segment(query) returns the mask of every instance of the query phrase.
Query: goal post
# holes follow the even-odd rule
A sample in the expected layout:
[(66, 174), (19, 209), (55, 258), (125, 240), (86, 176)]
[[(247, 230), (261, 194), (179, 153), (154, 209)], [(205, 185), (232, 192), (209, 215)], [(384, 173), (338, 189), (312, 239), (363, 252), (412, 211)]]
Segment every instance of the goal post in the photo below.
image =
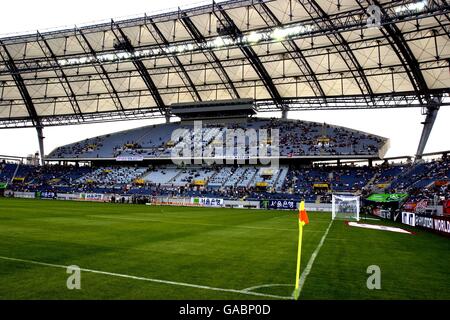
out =
[(360, 219), (360, 196), (346, 195), (332, 194), (332, 219), (354, 220), (359, 221)]

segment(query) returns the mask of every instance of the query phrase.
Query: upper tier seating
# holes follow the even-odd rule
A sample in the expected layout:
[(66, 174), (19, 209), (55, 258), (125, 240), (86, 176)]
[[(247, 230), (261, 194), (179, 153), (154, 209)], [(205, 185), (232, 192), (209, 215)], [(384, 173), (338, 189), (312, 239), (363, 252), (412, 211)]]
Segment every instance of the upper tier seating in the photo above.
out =
[[(261, 141), (252, 149), (256, 150), (265, 145), (268, 149), (268, 155), (276, 153), (275, 137), (270, 138), (270, 130), (279, 129), (279, 150), (280, 156), (287, 157), (320, 156), (353, 156), (357, 155), (376, 156), (387, 142), (387, 139), (347, 128), (312, 122), (290, 120), (255, 118), (250, 118), (247, 123), (220, 125), (204, 125), (201, 130), (202, 136), (196, 136), (192, 125), (174, 123), (155, 125), (128, 130), (96, 137), (59, 147), (52, 151), (47, 158), (54, 159), (62, 159), (66, 158), (77, 159), (85, 158), (90, 159), (116, 158), (120, 156), (137, 156), (150, 159), (159, 158), (170, 158), (174, 151), (180, 152), (182, 146), (186, 143), (188, 137), (191, 143), (198, 143), (203, 151), (208, 146), (212, 147), (227, 146), (238, 147), (243, 149), (232, 148), (232, 154), (235, 158), (241, 150), (246, 154), (250, 154), (249, 141), (249, 136), (245, 136), (245, 147), (238, 140), (231, 142), (228, 129), (267, 129), (269, 135), (265, 141)], [(187, 133), (176, 129), (190, 130)], [(192, 144), (188, 149), (193, 150)]]

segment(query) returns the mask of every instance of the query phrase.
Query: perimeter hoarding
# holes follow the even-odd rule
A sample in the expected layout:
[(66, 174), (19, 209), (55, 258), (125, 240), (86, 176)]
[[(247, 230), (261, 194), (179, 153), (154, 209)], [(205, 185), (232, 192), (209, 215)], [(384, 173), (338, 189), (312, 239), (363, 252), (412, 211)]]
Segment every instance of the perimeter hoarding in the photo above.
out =
[(408, 194), (404, 193), (400, 193), (388, 194), (384, 193), (386, 194), (373, 194), (368, 197), (367, 200), (380, 203), (396, 202), (400, 202), (404, 200), (408, 197)]
[(195, 197), (191, 198), (191, 204), (202, 206), (217, 207), (222, 207), (224, 204), (224, 199), (220, 198), (208, 198)]
[(297, 210), (298, 208), (299, 201), (293, 200), (262, 200), (260, 203), (260, 208), (268, 209), (281, 210)]
[(41, 199), (52, 199), (56, 198), (56, 193), (52, 192), (44, 192), (37, 191), (36, 194), (36, 198)]
[(402, 223), (408, 225), (419, 228), (450, 237), (450, 217), (442, 216), (433, 216), (425, 215), (409, 212), (402, 212)]
[(94, 193), (80, 193), (79, 198), (78, 200), (87, 201), (104, 201), (105, 197), (105, 195), (104, 194)]

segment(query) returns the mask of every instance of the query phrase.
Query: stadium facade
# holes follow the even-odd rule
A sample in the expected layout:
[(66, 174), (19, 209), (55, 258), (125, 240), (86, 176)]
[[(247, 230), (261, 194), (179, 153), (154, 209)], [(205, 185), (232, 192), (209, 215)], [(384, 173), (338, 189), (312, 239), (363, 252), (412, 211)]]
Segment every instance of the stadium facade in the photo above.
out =
[[(305, 160), (314, 161), (336, 159), (382, 159), (389, 145), (388, 139), (346, 128), (318, 123), (301, 121), (277, 119), (252, 118), (247, 121), (237, 124), (233, 124), (234, 129), (241, 129), (244, 134), (250, 129), (258, 130), (259, 129), (278, 130), (279, 134), (277, 147), (279, 160)], [(191, 135), (190, 140), (195, 141), (194, 124), (183, 124), (178, 122), (167, 124), (153, 125), (95, 137), (60, 147), (51, 152), (47, 157), (46, 161), (71, 162), (87, 161), (94, 162), (137, 162), (155, 160), (173, 161), (174, 153), (185, 137), (177, 135), (177, 130), (185, 130)], [(226, 148), (227, 124), (217, 120), (212, 124), (199, 123), (203, 125), (199, 137), (202, 149), (212, 146)], [(249, 146), (244, 147), (243, 162), (249, 162), (250, 154)], [(259, 141), (261, 145), (265, 144), (274, 149), (270, 135), (265, 141)], [(237, 151), (232, 149), (233, 153), (229, 155), (233, 162), (237, 162)], [(213, 155), (214, 159), (220, 155)], [(234, 149), (238, 149), (235, 143)]]
[(172, 104), (237, 99), (254, 99), (256, 112), (281, 111), (286, 118), (288, 110), (420, 107), (426, 115), (424, 132), (416, 155), (421, 155), (440, 106), (447, 105), (450, 82), (448, 57), (449, 53), (448, 4), (444, 1), (340, 1), (336, 4), (328, 1), (304, 0), (232, 0), (155, 15), (53, 31), (0, 38), (0, 125), (5, 128), (33, 126), (37, 129), (43, 157), (43, 130), (46, 126), (161, 117), (170, 120)]
[[(449, 6), (445, 1), (357, 1), (279, 0), (231, 0), (159, 14), (65, 29), (0, 38), (0, 128), (36, 127), (39, 141), (41, 161), (60, 165), (38, 167), (2, 164), (1, 178), (16, 190), (33, 190), (57, 192), (95, 192), (133, 194), (153, 194), (165, 186), (163, 192), (190, 195), (208, 194), (234, 198), (304, 198), (318, 202), (332, 190), (362, 193), (368, 185), (387, 190), (391, 188), (429, 187), (438, 179), (448, 181), (446, 152), (442, 160), (430, 164), (418, 162), (373, 168), (372, 161), (383, 160), (389, 144), (388, 138), (334, 125), (288, 119), (288, 111), (419, 107), (426, 118), (416, 154), (417, 161), (421, 158), (439, 109), (449, 104), (450, 81), (449, 64), (450, 55)], [(225, 145), (227, 129), (277, 130), (278, 134), (257, 140), (256, 150), (267, 149), (269, 158), (276, 155), (280, 162), (278, 167), (270, 169), (251, 164), (251, 148), (245, 146), (243, 155), (231, 152), (232, 163), (208, 168), (198, 164), (177, 166), (171, 162), (181, 154), (175, 152), (186, 138), (198, 142), (201, 150)], [(59, 147), (44, 157), (44, 127), (99, 122), (164, 118), (165, 123), (96, 137)], [(369, 162), (367, 167), (318, 168), (314, 163), (331, 160), (337, 162), (362, 160)], [(265, 112), (280, 112), (280, 119), (256, 117)], [(199, 138), (193, 132), (200, 119), (203, 125)], [(233, 140), (232, 148), (243, 147)]]
[[(444, 299), (450, 297), (449, 246), (450, 222), (450, 150), (427, 154), (423, 152), (440, 108), (450, 104), (450, 4), (444, 0), (413, 1), (399, 0), (229, 0), (153, 15), (58, 30), (0, 38), (0, 129), (34, 127), (37, 132), (41, 152), (27, 158), (0, 155), (0, 270), (2, 285), (0, 299), (235, 299), (354, 299)], [(424, 115), (423, 129), (415, 156), (388, 158), (389, 132), (382, 136), (332, 124), (289, 119), (289, 111), (312, 110), (373, 109), (378, 108), (417, 108)], [(135, 119), (160, 119), (160, 123), (102, 135), (60, 146), (44, 154), (45, 127), (131, 120)], [(223, 314), (255, 315), (262, 304), (225, 305)], [(176, 317), (185, 314), (191, 302), (186, 307), (174, 306)], [(220, 307), (196, 307), (207, 309), (207, 316), (220, 313)], [(296, 275), (294, 287), (294, 249), (297, 244)], [(137, 205), (117, 205), (93, 202), (127, 203)], [(164, 304), (164, 315), (173, 312)]]

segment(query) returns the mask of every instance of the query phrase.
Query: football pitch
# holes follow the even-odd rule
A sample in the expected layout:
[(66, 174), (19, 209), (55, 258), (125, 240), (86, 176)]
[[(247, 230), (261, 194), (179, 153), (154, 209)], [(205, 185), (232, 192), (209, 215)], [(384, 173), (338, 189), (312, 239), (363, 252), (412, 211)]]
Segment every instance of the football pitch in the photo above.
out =
[[(294, 287), (298, 230), (296, 212), (235, 209), (153, 206), (35, 200), (0, 199), (0, 299), (291, 299)], [(308, 212), (310, 224), (305, 226), (301, 267), (303, 284), (300, 299), (450, 299), (450, 240), (443, 237), (417, 230), (414, 235), (351, 227), (339, 220), (331, 221), (331, 214)], [(380, 266), (381, 275), (381, 290), (368, 290), (366, 283), (368, 277), (367, 268), (372, 265)], [(66, 283), (69, 276), (67, 266), (75, 265), (81, 267), (81, 290), (68, 290)], [(364, 223), (391, 224), (388, 222), (368, 220)]]

